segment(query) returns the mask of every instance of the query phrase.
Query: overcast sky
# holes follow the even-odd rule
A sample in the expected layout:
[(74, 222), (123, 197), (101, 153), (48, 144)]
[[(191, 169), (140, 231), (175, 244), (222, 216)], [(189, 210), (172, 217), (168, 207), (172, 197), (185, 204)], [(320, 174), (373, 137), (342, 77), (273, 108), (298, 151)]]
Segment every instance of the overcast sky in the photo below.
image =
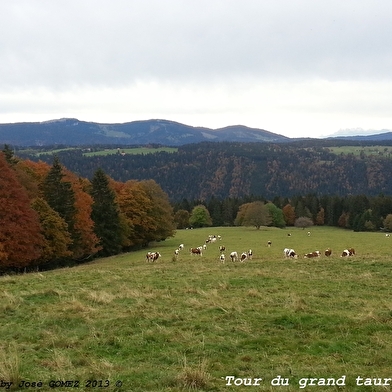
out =
[(189, 125), (213, 128), (239, 124), (262, 129), (291, 137), (305, 136), (318, 137), (348, 129), (379, 130), (392, 129), (392, 0), (93, 0), (0, 0), (0, 123), (28, 121), (43, 121), (71, 116), (80, 120), (111, 123), (161, 118), (176, 121)]

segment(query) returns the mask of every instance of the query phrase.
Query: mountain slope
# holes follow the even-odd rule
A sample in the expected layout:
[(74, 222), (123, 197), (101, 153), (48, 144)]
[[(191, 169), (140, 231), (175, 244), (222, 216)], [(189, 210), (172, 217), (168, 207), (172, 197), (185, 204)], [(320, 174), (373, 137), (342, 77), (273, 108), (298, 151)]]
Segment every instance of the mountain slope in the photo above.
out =
[(0, 124), (0, 143), (21, 146), (35, 146), (56, 145), (60, 144), (72, 146), (79, 145), (104, 144), (122, 144), (133, 145), (156, 144), (177, 146), (205, 141), (262, 142), (289, 142), (290, 138), (260, 129), (250, 128), (243, 126), (231, 126), (214, 130), (207, 128), (190, 126), (167, 120), (155, 120), (137, 121), (118, 124), (104, 124), (81, 121), (69, 118), (42, 122)]
[[(84, 156), (81, 149), (65, 149), (57, 153), (62, 164), (77, 175), (91, 179), (99, 167), (115, 180), (125, 182), (129, 180), (155, 180), (169, 196), (172, 201), (189, 200), (207, 200), (213, 196), (220, 199), (245, 197), (251, 195), (257, 195), (272, 199), (277, 196), (288, 197), (307, 194), (346, 196), (345, 195), (365, 194), (369, 196), (392, 194), (392, 182), (389, 177), (392, 170), (392, 160), (388, 154), (378, 155), (355, 155), (350, 152), (344, 153), (335, 153), (328, 147), (316, 147), (300, 146), (296, 143), (272, 143), (205, 142), (197, 144), (189, 144), (178, 148), (177, 152), (159, 152), (152, 154), (116, 154)], [(49, 153), (24, 157), (34, 160), (43, 160), (51, 164), (54, 156)]]

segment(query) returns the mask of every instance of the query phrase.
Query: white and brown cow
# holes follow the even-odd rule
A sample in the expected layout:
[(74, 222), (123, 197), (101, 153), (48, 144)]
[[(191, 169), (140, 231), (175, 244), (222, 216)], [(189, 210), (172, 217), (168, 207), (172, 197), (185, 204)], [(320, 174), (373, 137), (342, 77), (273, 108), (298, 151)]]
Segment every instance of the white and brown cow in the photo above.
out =
[(154, 262), (158, 260), (159, 257), (161, 257), (161, 254), (158, 252), (148, 252), (146, 256), (146, 261), (150, 262)]
[(347, 257), (354, 256), (355, 254), (355, 250), (354, 248), (351, 248), (343, 250), (342, 255), (341, 253), (341, 257)]
[(298, 257), (298, 256), (294, 250), (294, 249), (285, 248), (283, 252), (284, 252), (284, 256), (287, 258), (292, 258), (297, 259)]
[(200, 247), (196, 247), (198, 248), (190, 248), (190, 254), (193, 255), (198, 255), (202, 256), (202, 248)]
[(332, 252), (333, 251), (329, 248), (327, 248), (324, 253), (326, 257), (327, 255), (327, 257), (331, 256)]
[(230, 258), (232, 262), (238, 261), (238, 253), (235, 251), (234, 251), (230, 253)]
[(319, 251), (316, 251), (312, 252), (305, 254), (304, 258), (311, 258), (320, 257), (320, 253)]

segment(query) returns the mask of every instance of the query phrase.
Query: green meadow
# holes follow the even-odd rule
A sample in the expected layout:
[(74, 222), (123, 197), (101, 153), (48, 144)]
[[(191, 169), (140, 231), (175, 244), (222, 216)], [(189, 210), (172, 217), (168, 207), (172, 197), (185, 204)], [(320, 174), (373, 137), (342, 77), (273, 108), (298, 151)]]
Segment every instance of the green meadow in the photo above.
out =
[[(165, 391), (384, 391), (392, 388), (392, 335), (391, 238), (382, 233), (359, 233), (328, 227), (311, 227), (309, 237), (306, 229), (260, 229), (237, 227), (178, 230), (174, 238), (152, 244), (149, 249), (97, 260), (72, 268), (0, 277), (0, 390), (12, 382), (11, 390), (32, 391), (86, 391), (97, 390), (133, 392)], [(202, 245), (209, 234), (222, 236), (222, 240), (208, 245), (202, 256), (190, 255), (189, 248)], [(229, 261), (229, 252), (253, 250), (253, 259), (242, 263)], [(159, 251), (162, 256), (154, 263), (145, 262), (146, 251)], [(297, 260), (284, 258), (283, 249), (287, 247), (294, 248), (299, 255)], [(355, 247), (356, 256), (341, 259), (340, 254), (346, 247)], [(307, 260), (303, 255), (316, 250), (321, 251), (322, 257)], [(226, 263), (220, 263), (218, 245), (225, 245)], [(182, 242), (186, 247), (174, 258), (174, 251)], [(332, 248), (332, 256), (327, 258), (322, 254), (326, 247)], [(269, 239), (273, 246), (266, 247)]]
[(346, 154), (351, 154), (355, 156), (359, 156), (362, 154), (365, 156), (381, 157), (385, 157), (390, 158), (392, 151), (392, 146), (387, 146), (375, 145), (373, 146), (347, 146), (327, 147), (330, 151), (337, 155), (343, 154), (348, 155)]
[(170, 153), (177, 152), (179, 148), (171, 147), (160, 147), (156, 148), (148, 147), (137, 147), (133, 148), (123, 148), (119, 149), (115, 148), (111, 149), (107, 149), (91, 152), (86, 152), (82, 154), (87, 157), (92, 156), (100, 156), (111, 155), (121, 153), (130, 155), (143, 154), (148, 154), (160, 152), (166, 152)]

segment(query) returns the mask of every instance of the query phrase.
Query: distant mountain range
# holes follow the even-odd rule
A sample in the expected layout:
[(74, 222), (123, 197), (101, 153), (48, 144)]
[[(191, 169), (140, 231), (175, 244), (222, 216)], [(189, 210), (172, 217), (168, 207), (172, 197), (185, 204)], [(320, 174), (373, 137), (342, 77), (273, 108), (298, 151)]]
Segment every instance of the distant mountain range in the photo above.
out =
[[(168, 146), (178, 146), (206, 141), (253, 142), (266, 142), (283, 143), (298, 140), (260, 129), (237, 125), (216, 129), (189, 126), (177, 122), (157, 119), (153, 120), (137, 121), (115, 124), (106, 124), (82, 121), (71, 118), (66, 118), (42, 122), (31, 122), (0, 124), (0, 144), (6, 144), (20, 146), (33, 146), (66, 145), (70, 146), (104, 144), (135, 145), (157, 144)], [(392, 132), (366, 136), (333, 137), (336, 139), (376, 141), (381, 140), (392, 140)]]

